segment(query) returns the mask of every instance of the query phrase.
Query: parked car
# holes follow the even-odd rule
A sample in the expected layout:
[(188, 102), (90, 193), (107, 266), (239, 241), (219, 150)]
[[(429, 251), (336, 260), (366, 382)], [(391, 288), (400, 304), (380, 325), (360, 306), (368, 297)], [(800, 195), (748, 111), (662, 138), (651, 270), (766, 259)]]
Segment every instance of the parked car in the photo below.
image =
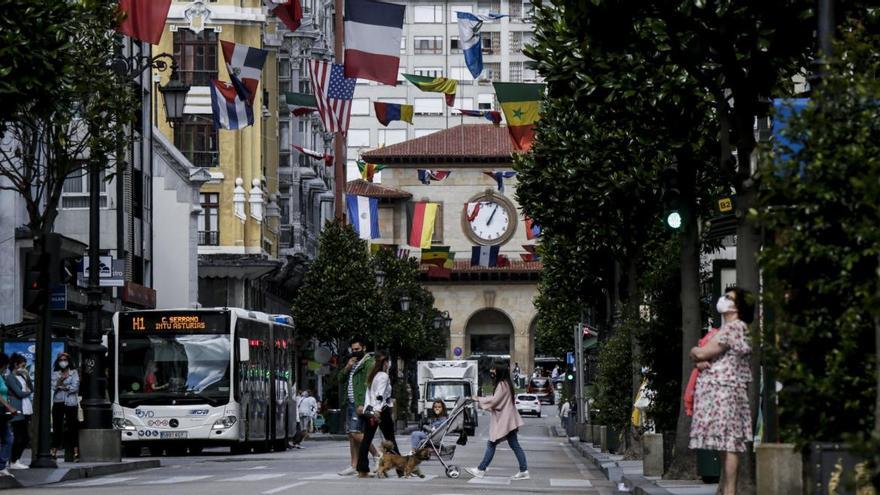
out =
[(539, 418), (541, 417), (541, 403), (538, 397), (532, 394), (518, 394), (515, 399), (515, 405), (518, 412), (523, 415), (528, 414), (532, 414)]
[(555, 395), (549, 378), (532, 378), (529, 382), (527, 389), (528, 394), (536, 395), (542, 403), (553, 404), (555, 403)]

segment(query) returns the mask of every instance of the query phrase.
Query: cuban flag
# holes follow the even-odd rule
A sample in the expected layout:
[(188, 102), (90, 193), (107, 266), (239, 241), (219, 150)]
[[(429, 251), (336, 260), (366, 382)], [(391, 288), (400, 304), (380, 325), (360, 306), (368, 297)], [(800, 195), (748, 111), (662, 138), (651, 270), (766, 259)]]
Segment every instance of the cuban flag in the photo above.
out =
[(466, 64), (473, 78), (477, 79), (483, 69), (481, 37), (480, 30), (484, 22), (489, 21), (494, 21), (506, 16), (501, 14), (474, 14), (467, 12), (460, 12), (456, 11), (457, 15), (460, 38), (459, 45), (463, 52)]
[(264, 64), (267, 57), (268, 51), (241, 44), (224, 41), (220, 41), (229, 75), (232, 82), (242, 99), (246, 99), (251, 106), (254, 100)]
[(344, 55), (345, 77), (371, 80), (395, 87), (397, 82), (405, 6), (373, 0), (345, 0), (344, 36), (345, 48)]
[(472, 251), (471, 266), (496, 267), (498, 263), (499, 252), (500, 246), (496, 245), (492, 246), (473, 246)]
[(212, 80), (211, 91), (211, 99), (213, 116), (214, 128), (218, 129), (222, 128), (232, 130), (241, 129), (248, 126), (253, 125), (254, 121), (252, 106), (242, 99), (234, 87), (229, 83), (216, 80)]
[(347, 194), (346, 197), (348, 218), (350, 223), (361, 239), (369, 240), (379, 238), (378, 207), (378, 199), (351, 194)]

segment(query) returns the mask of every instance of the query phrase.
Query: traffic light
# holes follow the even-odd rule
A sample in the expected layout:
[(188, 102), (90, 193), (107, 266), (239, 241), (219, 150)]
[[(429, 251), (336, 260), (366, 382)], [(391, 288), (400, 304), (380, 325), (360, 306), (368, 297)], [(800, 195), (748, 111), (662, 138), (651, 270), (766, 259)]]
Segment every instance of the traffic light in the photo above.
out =
[(49, 266), (50, 256), (48, 253), (37, 254), (35, 253), (27, 253), (26, 260), (25, 275), (23, 297), (23, 307), (28, 311), (34, 313), (39, 313), (44, 306), (48, 303), (50, 288)]
[(80, 261), (79, 258), (71, 257), (61, 259), (59, 270), (59, 284), (64, 285), (77, 285), (77, 279)]
[(681, 196), (679, 186), (679, 174), (677, 165), (673, 164), (664, 168), (661, 172), (662, 199), (664, 210), (663, 219), (667, 226), (673, 229), (678, 229), (682, 227), (681, 202)]

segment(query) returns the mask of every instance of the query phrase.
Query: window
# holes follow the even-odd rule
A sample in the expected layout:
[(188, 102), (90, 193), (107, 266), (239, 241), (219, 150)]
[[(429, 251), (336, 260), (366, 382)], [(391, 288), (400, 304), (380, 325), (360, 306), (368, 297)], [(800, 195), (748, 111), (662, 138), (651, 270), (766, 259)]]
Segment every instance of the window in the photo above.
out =
[(406, 104), (407, 102), (406, 98), (380, 98), (379, 101), (382, 102), (389, 103), (402, 104)]
[(485, 63), (483, 71), (479, 78), (481, 82), (486, 82), (496, 80), (501, 81), (501, 68), (500, 63)]
[(386, 146), (396, 144), (407, 140), (407, 129), (378, 129), (378, 146)]
[(400, 54), (406, 54), (406, 36), (402, 36), (401, 38), (400, 47)]
[(482, 52), (485, 54), (500, 54), (501, 36), (500, 32), (480, 32), (482, 47)]
[(420, 68), (418, 67), (414, 69), (414, 73), (417, 75), (431, 77), (443, 77), (443, 68), (439, 67), (422, 67)]
[(439, 5), (426, 5), (424, 6), (414, 6), (414, 23), (442, 23), (443, 7)]
[(351, 115), (370, 115), (370, 102), (369, 98), (356, 98), (352, 100)]
[[(67, 209), (88, 208), (90, 204), (89, 176), (84, 169), (80, 170), (76, 170), (67, 177), (62, 188), (61, 207)], [(105, 173), (103, 170), (100, 174), (99, 202), (101, 208), (107, 208), (107, 185), (105, 181)]]
[(538, 74), (536, 69), (533, 63), (527, 62), (523, 64), (523, 82), (538, 82)]
[(473, 13), (473, 5), (453, 5), (449, 7), (448, 23), (457, 23), (458, 19), (457, 12), (462, 12)]
[(202, 210), (199, 215), (198, 224), (198, 245), (204, 245), (215, 246), (219, 245), (219, 193), (200, 193)]
[(512, 82), (523, 82), (523, 62), (510, 62), (509, 68), (510, 72), (509, 81)]
[(492, 110), (494, 107), (494, 94), (479, 94), (478, 97), (478, 110)]
[(443, 54), (443, 36), (431, 36), (429, 37), (414, 37), (414, 54)]
[(416, 138), (426, 136), (432, 134), (441, 130), (442, 129), (416, 129), (415, 132), (415, 136)]
[[(500, 0), (478, 0), (477, 5), (477, 13), (479, 14), (500, 13)], [(521, 0), (512, 0), (511, 3), (513, 3)]]
[(509, 54), (517, 54), (521, 52), (523, 45), (523, 32), (511, 32), (509, 40), (510, 41), (509, 48)]
[(195, 86), (209, 86), (212, 79), (217, 79), (218, 71), (217, 49), (218, 45), (217, 33), (209, 28), (197, 34), (187, 29), (181, 29), (173, 33), (173, 45), (174, 55), (179, 67), (178, 72), (182, 82)]
[(407, 73), (407, 72), (405, 67), (399, 67), (398, 70), (397, 81), (398, 85), (406, 82), (406, 80), (402, 74)]
[[(455, 97), (454, 108), (457, 108), (467, 110), (474, 110), (474, 99), (471, 97)], [(454, 110), (453, 111), (454, 116), (460, 113)]]
[(143, 210), (144, 187), (143, 180), (143, 175), (142, 171), (135, 169), (131, 169), (131, 203), (132, 213), (135, 218), (142, 218)]
[(278, 205), (280, 212), (280, 225), (290, 225), (290, 197), (280, 197), (278, 200)]
[(425, 98), (415, 98), (414, 111), (415, 114), (429, 114), (442, 115), (443, 111), (444, 99), (437, 97), (427, 97)]
[(473, 79), (468, 68), (464, 67), (450, 67), (450, 78), (462, 82), (469, 82)]
[(455, 36), (451, 37), (450, 36), (449, 47), (449, 51), (451, 54), (454, 53), (462, 53), (462, 51), (459, 42), (459, 37)]
[(204, 119), (176, 124), (174, 128), (174, 145), (197, 167), (206, 167), (219, 166), (217, 142), (217, 131), (214, 127), (212, 121)]
[(370, 147), (370, 129), (351, 129), (348, 131), (347, 142), (347, 147)]

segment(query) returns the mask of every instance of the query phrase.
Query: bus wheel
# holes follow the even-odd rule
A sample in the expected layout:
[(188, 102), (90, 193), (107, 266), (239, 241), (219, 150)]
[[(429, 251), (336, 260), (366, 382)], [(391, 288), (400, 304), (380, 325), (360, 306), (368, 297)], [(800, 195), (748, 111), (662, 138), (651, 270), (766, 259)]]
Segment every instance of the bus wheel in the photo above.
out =
[(243, 443), (237, 443), (230, 446), (230, 453), (235, 455), (244, 454), (250, 453), (250, 448), (247, 444), (242, 442)]
[(167, 448), (167, 455), (175, 457), (181, 457), (187, 455), (187, 448), (184, 446), (175, 446)]
[(159, 457), (163, 455), (163, 448), (161, 447), (151, 447), (147, 448), (149, 449), (150, 456), (155, 457)]
[(276, 452), (283, 452), (287, 450), (287, 440), (285, 439), (279, 439), (281, 440), (276, 440), (273, 444), (273, 450)]
[(123, 457), (140, 457), (142, 449), (140, 446), (123, 446)]

